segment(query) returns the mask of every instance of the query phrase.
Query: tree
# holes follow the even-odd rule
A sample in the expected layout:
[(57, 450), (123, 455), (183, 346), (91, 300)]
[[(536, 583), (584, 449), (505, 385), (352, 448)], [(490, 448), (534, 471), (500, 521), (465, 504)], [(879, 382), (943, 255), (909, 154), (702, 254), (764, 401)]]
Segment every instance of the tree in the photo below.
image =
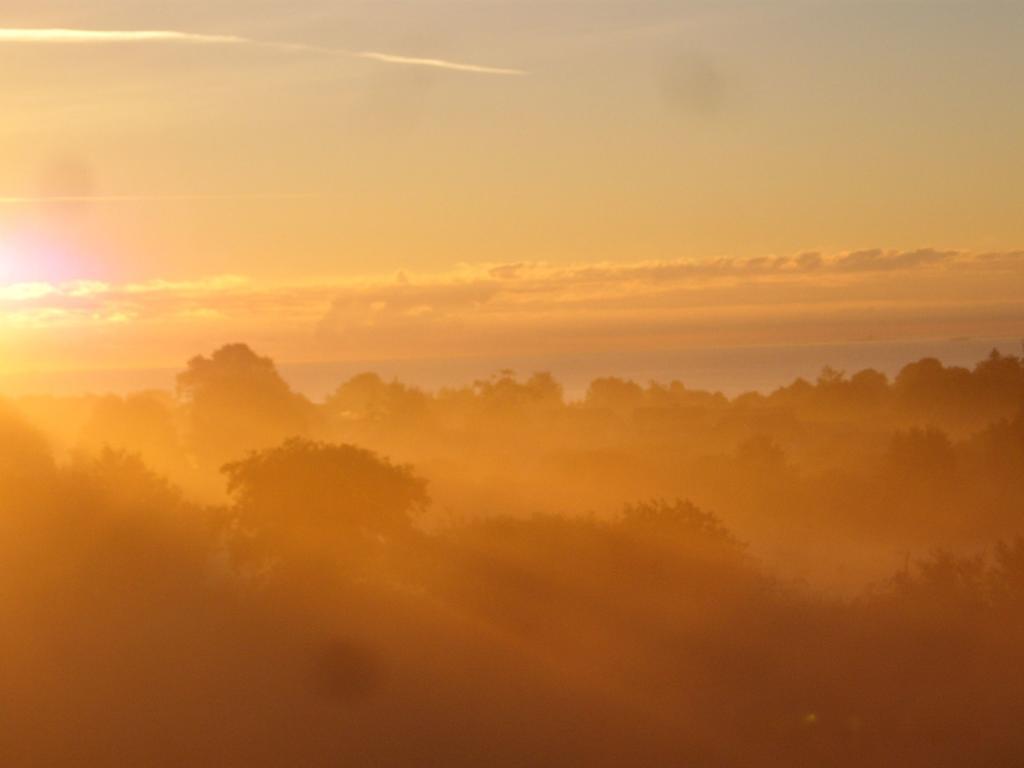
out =
[(972, 407), (972, 376), (970, 371), (961, 367), (945, 367), (938, 359), (925, 358), (903, 367), (897, 376), (894, 385), (896, 397), (903, 411), (912, 416), (942, 423), (961, 420), (974, 411)]
[(415, 476), (409, 467), (397, 466), (370, 451), (349, 445), (336, 445), (295, 438), (278, 447), (251, 453), (247, 458), (224, 466), (233, 500), (232, 515), (239, 541), (249, 555), (289, 554), (317, 549), (340, 555), (358, 555), (359, 551), (402, 537), (412, 530), (412, 514), (428, 504), (425, 481)]
[(421, 391), (396, 381), (386, 382), (376, 373), (363, 373), (353, 377), (339, 386), (324, 404), (325, 412), (336, 418), (375, 422), (390, 421), (399, 426), (403, 425), (410, 426), (419, 423), (427, 414), (429, 407), (429, 398)]
[(716, 515), (702, 510), (689, 501), (676, 500), (671, 503), (664, 500), (656, 500), (626, 506), (620, 522), (621, 529), (631, 534), (677, 547), (713, 554), (722, 559), (741, 561), (745, 556), (746, 547), (721, 522)]
[(957, 471), (957, 457), (953, 444), (945, 433), (933, 427), (923, 429), (915, 428), (895, 433), (891, 438), (887, 457), (888, 467), (897, 477), (906, 482), (916, 482), (928, 484), (939, 483), (950, 479)]
[(635, 382), (612, 377), (594, 379), (589, 385), (585, 402), (588, 407), (608, 410), (622, 414), (628, 414), (640, 407), (644, 404), (644, 389)]
[(305, 434), (312, 420), (313, 406), (303, 397), (291, 391), (269, 358), (258, 356), (245, 344), (231, 344), (220, 348), (209, 357), (198, 356), (192, 359), (177, 381), (179, 395), (187, 404), (189, 429), (188, 439), (192, 453), (203, 466), (215, 468), (252, 450), (270, 447), (288, 438)]

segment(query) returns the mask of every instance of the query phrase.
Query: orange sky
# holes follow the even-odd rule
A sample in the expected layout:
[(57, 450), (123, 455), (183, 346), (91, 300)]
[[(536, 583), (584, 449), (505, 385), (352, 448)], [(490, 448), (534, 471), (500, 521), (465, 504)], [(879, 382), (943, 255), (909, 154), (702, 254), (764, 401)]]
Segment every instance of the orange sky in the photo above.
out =
[(470, 355), (502, 348), (518, 354), (645, 347), (1020, 334), (1024, 233), (1024, 101), (1020, 97), (1024, 11), (1019, 3), (955, 2), (578, 0), (558, 3), (420, 1), (400, 3), (293, 2), (173, 4), (133, 0), (9, 0), (0, 14), (0, 348), (5, 369), (168, 365), (225, 340), (248, 339), (285, 360)]

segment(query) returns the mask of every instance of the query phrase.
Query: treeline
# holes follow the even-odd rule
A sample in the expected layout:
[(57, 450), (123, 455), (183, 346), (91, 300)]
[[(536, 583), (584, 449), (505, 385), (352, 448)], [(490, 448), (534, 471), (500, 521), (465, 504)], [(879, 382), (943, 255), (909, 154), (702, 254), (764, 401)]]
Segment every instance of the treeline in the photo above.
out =
[(412, 465), (428, 480), (433, 503), (427, 520), (545, 514), (609, 516), (636, 499), (685, 498), (713, 512), (783, 574), (848, 588), (885, 575), (911, 555), (922, 555), (934, 548), (977, 549), (1021, 532), (1020, 476), (1024, 473), (1024, 366), (1020, 358), (994, 352), (971, 369), (946, 366), (931, 358), (906, 365), (892, 381), (873, 369), (847, 374), (826, 368), (815, 382), (799, 380), (772, 393), (734, 397), (688, 389), (680, 382), (644, 384), (613, 378), (595, 380), (582, 400), (568, 402), (558, 382), (543, 372), (523, 379), (508, 371), (463, 387), (427, 392), (368, 372), (341, 383), (332, 395), (317, 404), (291, 390), (270, 361), (242, 345), (231, 345), (190, 361), (173, 393), (149, 392), (126, 397), (22, 399), (17, 405), (63, 455), (93, 454), (107, 447), (139, 454), (147, 465), (184, 488), (190, 497), (216, 503), (224, 499), (220, 467), (292, 437), (359, 445)]

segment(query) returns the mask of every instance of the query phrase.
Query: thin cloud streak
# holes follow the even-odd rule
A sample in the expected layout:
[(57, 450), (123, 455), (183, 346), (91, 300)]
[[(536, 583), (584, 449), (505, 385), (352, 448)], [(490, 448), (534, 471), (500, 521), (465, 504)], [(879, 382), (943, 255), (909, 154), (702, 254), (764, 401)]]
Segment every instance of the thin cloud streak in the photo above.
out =
[(356, 51), (301, 44), (257, 40), (240, 36), (194, 33), (171, 30), (95, 30), (50, 28), (32, 29), (0, 28), (0, 44), (75, 44), (79, 45), (148, 43), (183, 43), (217, 45), (242, 45), (263, 47), (283, 51), (304, 52), (352, 57), (394, 65), (425, 67), (453, 71), (504, 76), (521, 76), (527, 74), (525, 70), (487, 66), (441, 59), (413, 57), (374, 51)]
[(8, 205), (12, 206), (57, 203), (81, 203), (85, 204), (133, 202), (218, 201), (253, 200), (294, 200), (313, 199), (318, 196), (311, 194), (266, 193), (253, 193), (251, 194), (188, 194), (166, 195), (108, 195), (86, 196), (20, 196), (0, 197), (0, 205)]
[(149, 42), (185, 42), (215, 44), (241, 44), (254, 42), (238, 36), (200, 34), (166, 30), (87, 30), (54, 28), (48, 29), (34, 29), (0, 28), (0, 43), (98, 44)]
[(386, 63), (436, 68), (476, 73), (502, 75), (521, 76), (527, 74), (524, 70), (505, 68), (501, 68), (459, 63), (438, 59), (409, 57), (377, 52), (358, 52), (351, 54), (362, 58)]

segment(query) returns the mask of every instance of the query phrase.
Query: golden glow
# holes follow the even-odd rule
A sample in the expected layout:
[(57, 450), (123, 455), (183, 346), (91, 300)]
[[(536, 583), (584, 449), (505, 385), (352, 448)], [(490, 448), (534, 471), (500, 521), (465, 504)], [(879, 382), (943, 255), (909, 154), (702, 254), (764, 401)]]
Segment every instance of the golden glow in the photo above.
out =
[(1024, 9), (1019, 0), (359, 0), (1, 0), (0, 14), (0, 766), (462, 768), (1021, 766), (1024, 687), (1024, 356), (1024, 141)]

